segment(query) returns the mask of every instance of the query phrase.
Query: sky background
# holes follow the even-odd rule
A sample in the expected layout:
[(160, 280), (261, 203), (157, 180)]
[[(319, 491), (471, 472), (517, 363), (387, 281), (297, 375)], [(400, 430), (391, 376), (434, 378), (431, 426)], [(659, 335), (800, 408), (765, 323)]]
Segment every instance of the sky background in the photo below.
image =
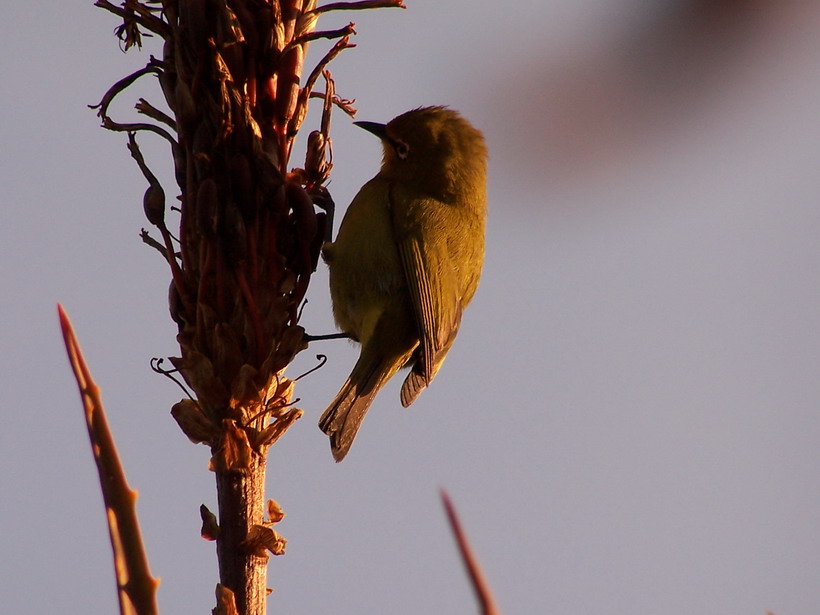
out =
[[(354, 363), (357, 349), (345, 342), (324, 342), (301, 354), (288, 373), (292, 378), (313, 366), (316, 352), (328, 354), (329, 364), (296, 386), (306, 416), (270, 451), (267, 489), (289, 515), (277, 528), (289, 540), (287, 554), (269, 562), (270, 613), (473, 613), (477, 610), (437, 498), (440, 486), (449, 490), (504, 613), (517, 613), (800, 615), (820, 612), (820, 36), (820, 4), (814, 2), (579, 0), (408, 2), (409, 9), (326, 15), (319, 27), (334, 28), (356, 20), (358, 45), (331, 64), (339, 95), (357, 100), (358, 120), (384, 121), (418, 105), (449, 104), (485, 132), (490, 151), (488, 243), (484, 278), (445, 366), (431, 388), (407, 411), (398, 404), (399, 378), (378, 397), (347, 460), (336, 466), (316, 422)], [(155, 40), (123, 56), (112, 34), (118, 20), (87, 2), (10, 2), (0, 25), (2, 85), (0, 135), (0, 380), (4, 393), (0, 442), (0, 592), (4, 612), (110, 614), (118, 609), (103, 507), (78, 397), (59, 334), (55, 304), (66, 306), (103, 396), (130, 482), (140, 493), (138, 510), (163, 613), (209, 613), (217, 576), (213, 544), (199, 539), (199, 504), (216, 505), (207, 447), (190, 445), (168, 413), (181, 392), (149, 369), (149, 359), (177, 352), (166, 302), (169, 273), (160, 256), (140, 242), (144, 180), (125, 148), (125, 135), (105, 132), (87, 105), (97, 103), (109, 85), (159, 53)], [(330, 188), (341, 209), (379, 166), (379, 144), (338, 112), (333, 125), (335, 164)], [(332, 332), (326, 273), (320, 266), (302, 322), (311, 333)], [(171, 194), (170, 158), (165, 144), (142, 135), (139, 144)], [(121, 98), (114, 117), (127, 118), (139, 95), (160, 103), (158, 86), (150, 80)], [(311, 49), (314, 61), (328, 48), (320, 42)]]

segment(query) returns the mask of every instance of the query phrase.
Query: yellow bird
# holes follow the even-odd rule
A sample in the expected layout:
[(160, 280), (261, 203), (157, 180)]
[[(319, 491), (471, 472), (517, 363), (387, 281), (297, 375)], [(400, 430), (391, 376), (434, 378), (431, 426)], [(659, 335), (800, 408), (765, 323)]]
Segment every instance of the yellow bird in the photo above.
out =
[(487, 149), (482, 135), (455, 111), (444, 107), (425, 107), (406, 112), (386, 124), (355, 122), (381, 139), (385, 155), (379, 173), (362, 187), (347, 210), (335, 241), (326, 245), (322, 252), (328, 265), (334, 317), (339, 328), (361, 344), (360, 356), (346, 382), (320, 419), (319, 426), (330, 438), (332, 453), (337, 462), (345, 458), (368, 409), (378, 391), (401, 367), (412, 367), (401, 388), (401, 404), (407, 408), (434, 379), (457, 335), (463, 312), (477, 289), (483, 264), (486, 215)]

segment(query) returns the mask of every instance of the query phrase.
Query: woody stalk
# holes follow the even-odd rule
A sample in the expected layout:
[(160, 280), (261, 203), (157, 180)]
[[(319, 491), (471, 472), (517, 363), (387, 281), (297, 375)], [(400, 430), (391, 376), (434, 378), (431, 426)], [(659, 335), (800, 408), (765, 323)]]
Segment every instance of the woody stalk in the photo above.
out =
[[(331, 234), (333, 206), (325, 185), (332, 167), (330, 129), (331, 111), (334, 106), (353, 116), (352, 102), (337, 96), (328, 63), (351, 44), (352, 22), (335, 30), (316, 30), (319, 17), (328, 12), (402, 6), (401, 0), (338, 2), (316, 7), (316, 0), (128, 0), (118, 5), (99, 0), (95, 4), (123, 19), (116, 31), (124, 48), (141, 47), (143, 36), (159, 36), (163, 42), (161, 60), (152, 56), (144, 67), (113, 85), (97, 107), (105, 129), (127, 132), (129, 151), (149, 184), (142, 203), (153, 232), (143, 231), (143, 241), (160, 251), (170, 267), (169, 311), (177, 326), (180, 355), (170, 360), (193, 394), (173, 406), (172, 414), (190, 441), (211, 447), (210, 469), (216, 474), (218, 514), (202, 509), (203, 536), (216, 541), (219, 564), (218, 610), (246, 615), (264, 614), (268, 554), (284, 552), (285, 540), (271, 527), (284, 516), (275, 501), (264, 502), (266, 452), (303, 413), (291, 405), (295, 382), (284, 375), (286, 367), (307, 344), (299, 322), (300, 308), (323, 243)], [(109, 116), (110, 103), (135, 81), (151, 74), (157, 77), (165, 104), (158, 106), (142, 98), (135, 106), (143, 121), (122, 124)], [(172, 202), (140, 151), (136, 134), (148, 131), (166, 140), (171, 148), (178, 195)], [(320, 126), (309, 134), (302, 168), (290, 168), (290, 154), (312, 98), (320, 99), (323, 109)], [(303, 71), (308, 44), (320, 38), (335, 41), (305, 79)], [(313, 89), (322, 78), (324, 92)]]

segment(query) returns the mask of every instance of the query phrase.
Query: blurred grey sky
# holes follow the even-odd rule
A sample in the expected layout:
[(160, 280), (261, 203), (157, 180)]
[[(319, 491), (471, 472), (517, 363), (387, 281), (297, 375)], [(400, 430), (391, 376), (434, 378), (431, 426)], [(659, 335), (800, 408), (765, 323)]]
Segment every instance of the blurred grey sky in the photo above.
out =
[[(504, 613), (781, 614), (820, 613), (820, 291), (820, 37), (820, 5), (812, 2), (579, 0), (445, 3), (408, 1), (409, 9), (330, 16), (323, 28), (357, 21), (357, 45), (331, 64), (339, 95), (357, 99), (358, 119), (384, 121), (416, 105), (449, 103), (485, 131), (491, 151), (490, 218), (485, 276), (446, 365), (430, 390), (409, 410), (400, 409), (397, 382), (379, 396), (348, 459), (337, 467), (315, 422), (355, 361), (356, 349), (343, 342), (323, 343), (300, 355), (290, 375), (312, 367), (317, 352), (329, 354), (329, 364), (296, 387), (305, 416), (270, 453), (268, 491), (289, 514), (278, 528), (289, 541), (287, 555), (270, 561), (270, 613), (473, 613), (476, 609), (437, 499), (438, 486), (450, 490)], [(167, 613), (210, 612), (216, 576), (212, 545), (199, 539), (198, 505), (216, 506), (207, 448), (190, 445), (168, 414), (180, 391), (148, 369), (149, 358), (175, 354), (174, 330), (165, 305), (168, 274), (161, 259), (139, 241), (143, 180), (126, 151), (124, 136), (103, 131), (86, 105), (96, 103), (109, 85), (159, 52), (148, 39), (143, 53), (121, 54), (111, 33), (117, 21), (90, 3), (34, 1), (7, 6), (0, 28), (4, 43), (0, 170), (3, 418), (0, 489), (0, 594), (8, 613), (115, 613), (116, 599), (102, 505), (78, 399), (59, 337), (55, 303), (65, 304), (102, 391), (131, 484), (141, 492), (138, 507), (154, 574), (161, 576), (160, 607)], [(379, 144), (338, 112), (334, 120), (333, 196), (344, 205), (378, 168)], [(324, 270), (314, 277), (303, 322), (312, 333), (332, 331)], [(165, 146), (142, 136), (140, 145), (170, 189), (170, 167)], [(118, 106), (122, 115), (140, 95), (159, 102), (158, 89), (148, 80)]]

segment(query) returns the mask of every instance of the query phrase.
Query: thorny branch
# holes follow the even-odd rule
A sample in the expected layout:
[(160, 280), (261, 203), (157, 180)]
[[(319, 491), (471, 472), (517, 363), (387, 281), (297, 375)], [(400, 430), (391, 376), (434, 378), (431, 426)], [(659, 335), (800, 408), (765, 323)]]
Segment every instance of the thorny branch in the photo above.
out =
[(60, 323), (70, 363), (81, 394), (90, 441), (98, 471), (109, 528), (109, 533), (113, 551), (121, 615), (154, 615), (158, 613), (155, 595), (159, 582), (151, 575), (143, 545), (135, 508), (136, 494), (128, 485), (106, 417), (99, 390), (86, 363), (69, 319), (62, 306), (58, 305)]
[(453, 533), (469, 579), (472, 585), (481, 609), (481, 615), (501, 615), (490, 590), (489, 585), (479, 565), (478, 560), (471, 547), (452, 502), (445, 491), (441, 489), (440, 494), (451, 529)]

